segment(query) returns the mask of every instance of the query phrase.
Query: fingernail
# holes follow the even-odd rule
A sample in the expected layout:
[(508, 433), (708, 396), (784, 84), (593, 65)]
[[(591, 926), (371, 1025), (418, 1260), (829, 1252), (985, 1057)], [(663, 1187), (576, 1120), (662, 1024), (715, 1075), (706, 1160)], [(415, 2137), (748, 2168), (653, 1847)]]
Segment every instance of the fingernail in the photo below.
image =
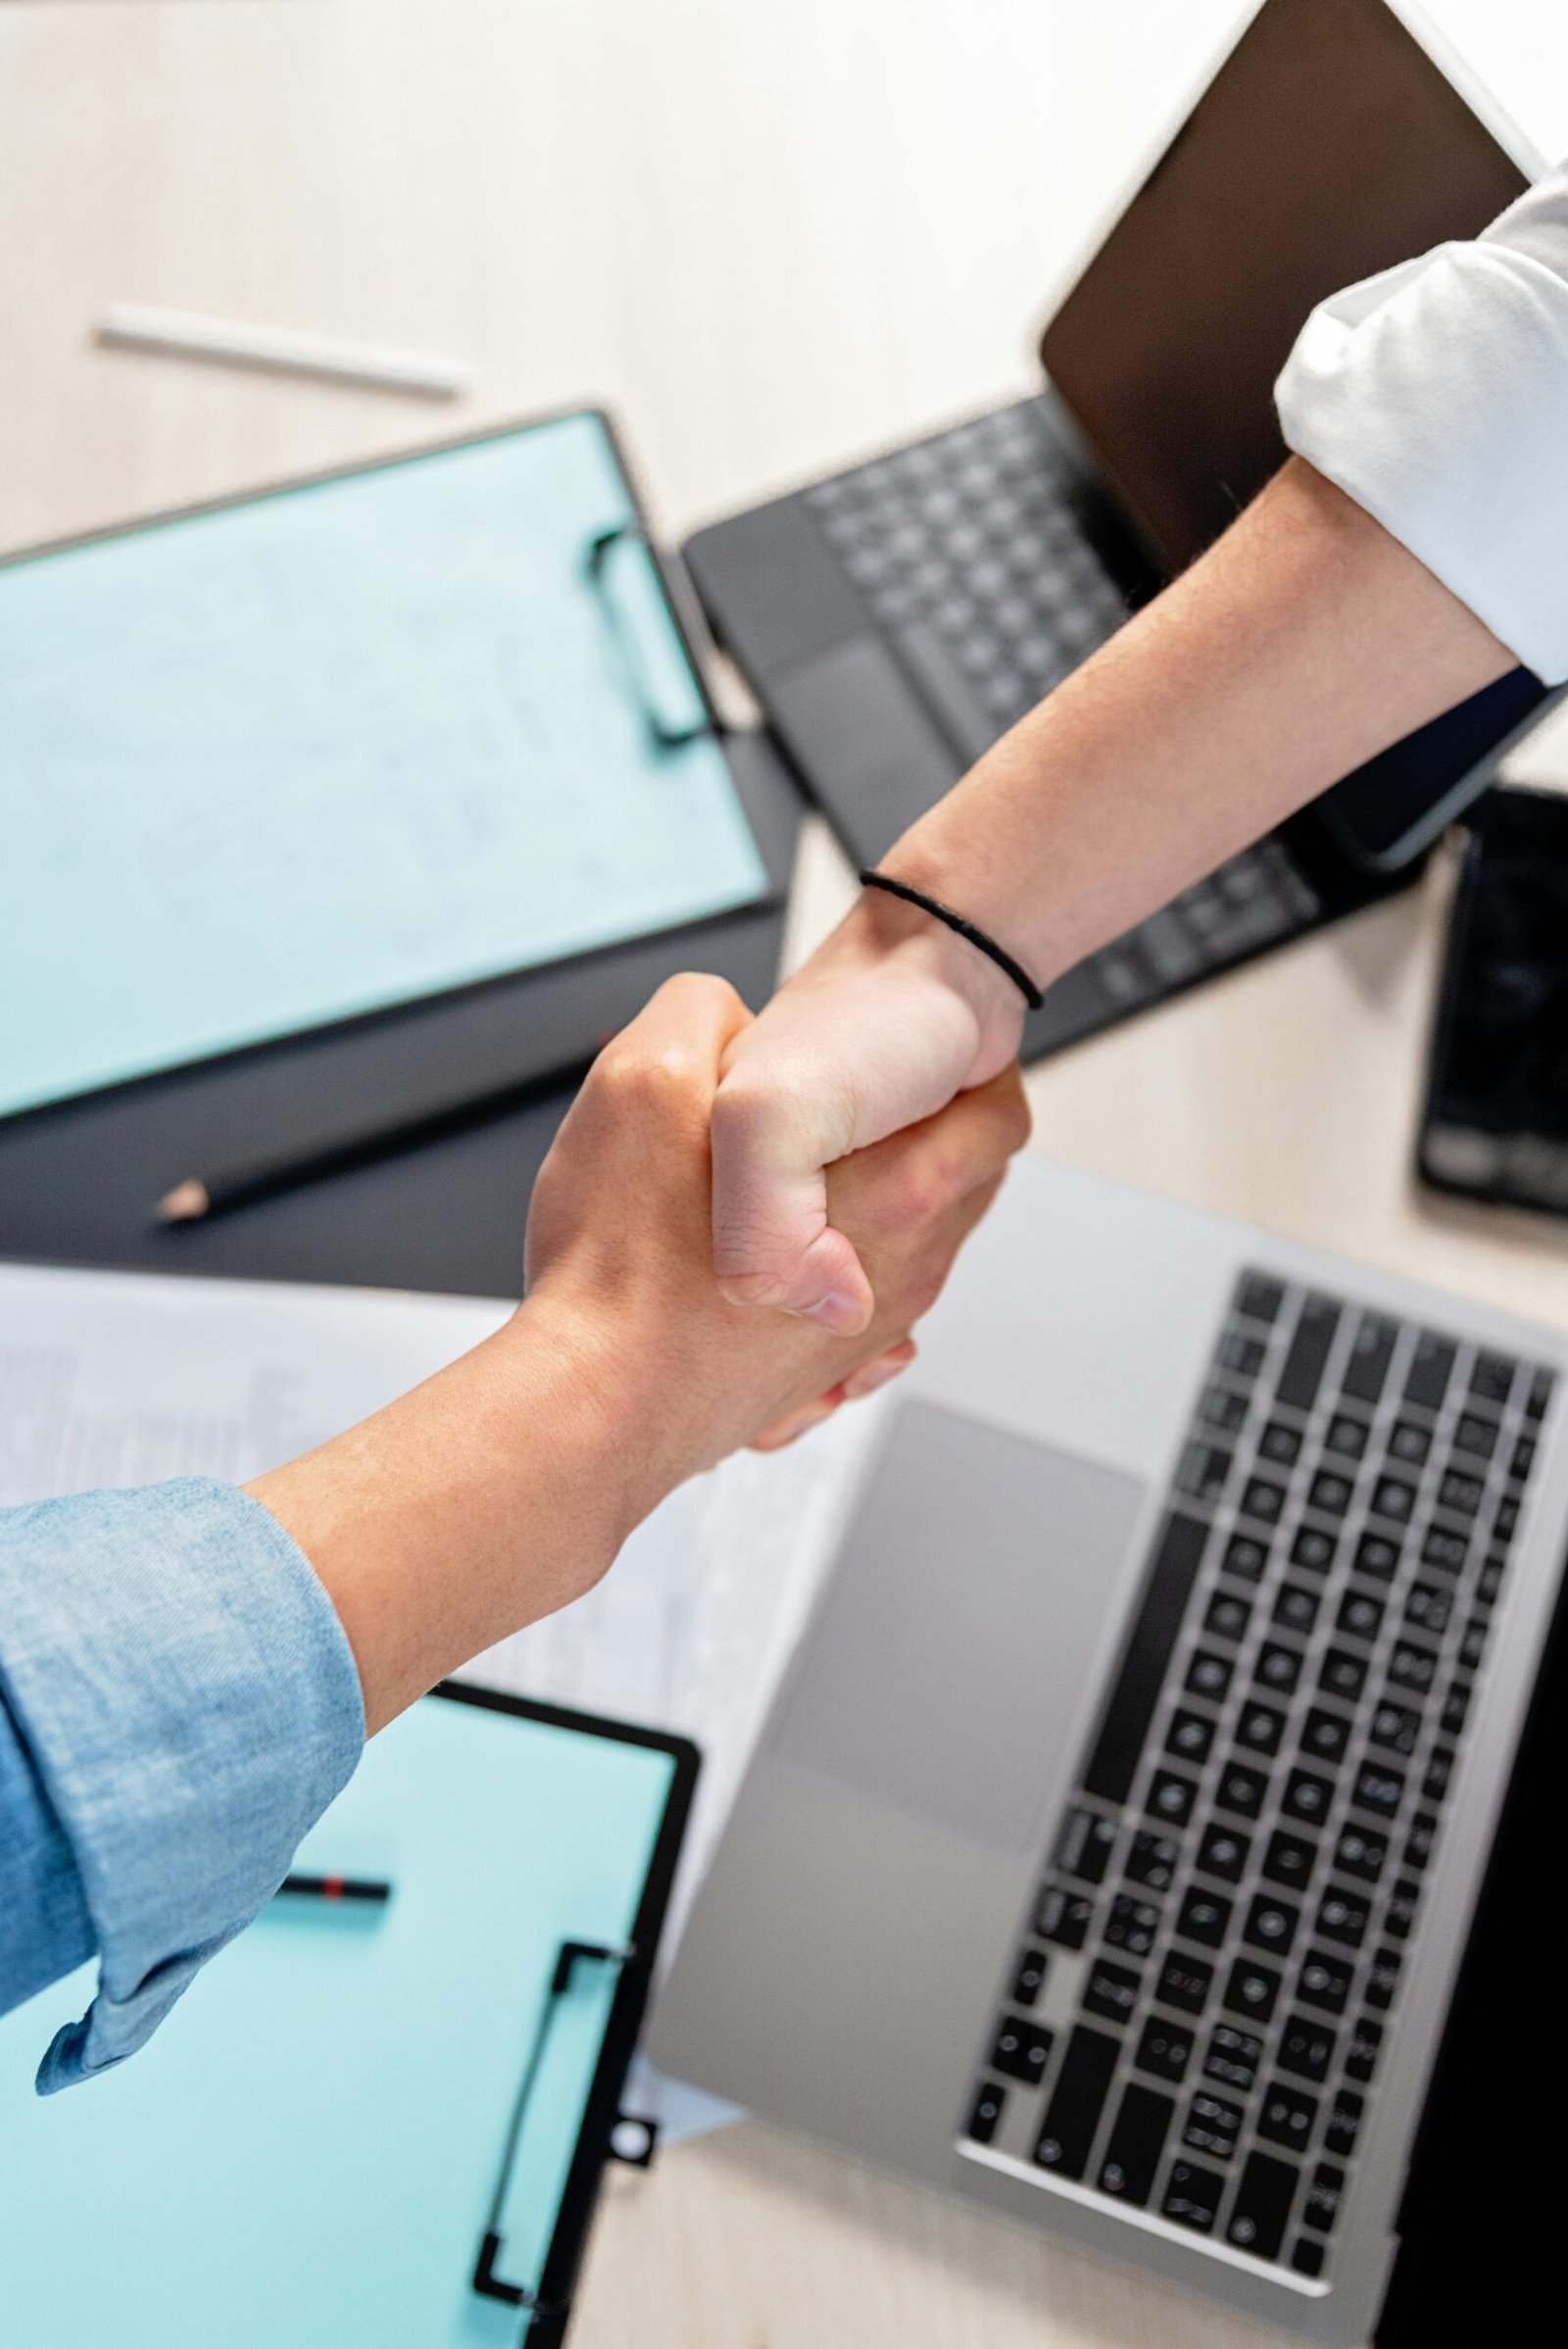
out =
[(843, 1393), (847, 1400), (862, 1399), (881, 1389), (907, 1369), (910, 1357), (899, 1360), (877, 1360), (843, 1381)]
[(865, 1327), (868, 1316), (862, 1300), (850, 1293), (830, 1292), (813, 1305), (801, 1309), (799, 1316), (834, 1334), (851, 1336), (858, 1334)]
[(832, 1402), (819, 1402), (804, 1408), (793, 1417), (778, 1423), (776, 1427), (766, 1432), (762, 1440), (754, 1442), (754, 1448), (768, 1450), (780, 1448), (792, 1444), (832, 1416), (837, 1404)]

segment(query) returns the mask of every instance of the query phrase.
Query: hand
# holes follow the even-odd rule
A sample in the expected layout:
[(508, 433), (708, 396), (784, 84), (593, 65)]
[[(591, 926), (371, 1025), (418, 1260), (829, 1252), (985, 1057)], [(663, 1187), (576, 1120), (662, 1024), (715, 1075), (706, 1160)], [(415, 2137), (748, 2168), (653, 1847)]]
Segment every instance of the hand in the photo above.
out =
[(779, 1443), (892, 1374), (913, 1355), (907, 1332), (938, 1296), (959, 1245), (995, 1195), (1007, 1156), (1027, 1139), (1028, 1116), (1016, 1071), (1009, 1068), (937, 1117), (846, 1160), (833, 1171), (832, 1211), (876, 1283), (876, 1308), (849, 1338), (822, 1322), (734, 1304), (717, 1291), (710, 1268), (710, 1122), (723, 1059), (753, 1029), (735, 991), (717, 978), (685, 977), (669, 982), (597, 1061), (537, 1181), (526, 1241), (527, 1313), (540, 1306), (568, 1314), (607, 1358), (605, 1376), (663, 1490), (746, 1442)]
[(851, 1155), (943, 1110), (960, 1093), (992, 1082), (1015, 1059), (1024, 1010), (1016, 988), (984, 955), (929, 916), (882, 894), (867, 892), (817, 954), (729, 1044), (712, 1116), (712, 1261), (722, 1294), (733, 1301), (772, 1307), (851, 1338), (879, 1324), (877, 1273), (847, 1228), (825, 1171)]
[(968, 1096), (946, 1114), (835, 1169), (833, 1207), (877, 1280), (878, 1313), (857, 1341), (805, 1320), (727, 1303), (713, 1280), (710, 1260), (710, 1118), (723, 1053), (749, 1023), (744, 1005), (721, 980), (672, 980), (596, 1062), (540, 1174), (528, 1225), (526, 1300), (496, 1335), (357, 1427), (246, 1488), (297, 1541), (331, 1597), (357, 1659), (368, 1728), (379, 1727), (435, 1681), (498, 1639), (581, 1595), (608, 1568), (632, 1528), (680, 1481), (759, 1434), (779, 1442), (908, 1357), (908, 1327), (934, 1300), (962, 1238), (984, 1210), (1028, 1124), (1015, 1073)]

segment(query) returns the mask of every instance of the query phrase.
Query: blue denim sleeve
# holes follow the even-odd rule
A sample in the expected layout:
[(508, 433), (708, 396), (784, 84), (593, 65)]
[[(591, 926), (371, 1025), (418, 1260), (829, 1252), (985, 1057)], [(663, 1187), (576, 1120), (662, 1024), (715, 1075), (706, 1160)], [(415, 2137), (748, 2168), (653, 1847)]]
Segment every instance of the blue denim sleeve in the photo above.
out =
[(46, 2093), (118, 2063), (145, 2041), (204, 1962), (246, 1925), (275, 1890), (303, 1835), (353, 1773), (364, 1739), (358, 1669), (329, 1598), (301, 1551), (268, 1511), (232, 1487), (197, 1478), (130, 1492), (97, 1493), (0, 1512), (0, 2013), (98, 1951), (101, 1979), (88, 2015), (60, 2032), (43, 2057), (37, 2087)]

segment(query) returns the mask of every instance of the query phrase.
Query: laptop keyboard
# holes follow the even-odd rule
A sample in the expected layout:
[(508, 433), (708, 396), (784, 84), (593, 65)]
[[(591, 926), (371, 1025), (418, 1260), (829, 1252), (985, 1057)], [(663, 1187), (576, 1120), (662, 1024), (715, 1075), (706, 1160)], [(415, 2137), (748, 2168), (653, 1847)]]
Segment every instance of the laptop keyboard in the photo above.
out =
[[(985, 416), (820, 483), (803, 493), (803, 501), (961, 756), (974, 760), (1125, 621), (1129, 606), (1091, 543), (1077, 513), (1083, 483), (1045, 421), (1043, 404), (1033, 399)], [(1029, 1050), (1052, 1049), (1320, 924), (1328, 908), (1276, 838), (1244, 852), (1078, 968), (1072, 986), (1046, 1014)]]
[(1118, 628), (1128, 615), (1127, 602), (1088, 541), (1073, 510), (1082, 482), (1049, 433), (1038, 401), (999, 410), (820, 483), (803, 494), (807, 505), (871, 612), (931, 694), (962, 752), (976, 758)]
[(1252, 1270), (1241, 1279), (1205, 1380), (1109, 1700), (1014, 1963), (962, 2132), (967, 2143), (1301, 2277), (1326, 2278), (1418, 1929), (1424, 1886), (1477, 1700), (1477, 1684), (1554, 1379), (1546, 1369)]

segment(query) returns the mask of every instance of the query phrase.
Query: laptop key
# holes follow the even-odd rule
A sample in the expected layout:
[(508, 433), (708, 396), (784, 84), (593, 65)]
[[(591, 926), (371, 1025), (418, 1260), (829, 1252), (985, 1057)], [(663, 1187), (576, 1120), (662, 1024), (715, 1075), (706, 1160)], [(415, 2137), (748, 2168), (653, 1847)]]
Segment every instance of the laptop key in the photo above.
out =
[(1177, 1827), (1185, 1826), (1191, 1816), (1198, 1792), (1196, 1783), (1177, 1772), (1161, 1770), (1156, 1772), (1151, 1784), (1146, 1806), (1152, 1815), (1169, 1825)]
[(1299, 1921), (1299, 1911), (1292, 1904), (1265, 1892), (1254, 1897), (1249, 1910), (1244, 1929), (1244, 1938), (1277, 1956), (1287, 1955), (1292, 1947)]
[(1274, 1693), (1288, 1696), (1293, 1693), (1299, 1680), (1303, 1661), (1300, 1651), (1277, 1641), (1266, 1641), (1259, 1650), (1254, 1670), (1254, 1680)]
[(1235, 2153), (1245, 2116), (1243, 2106), (1200, 2089), (1192, 2099), (1182, 2136), (1183, 2144), (1222, 2161), (1229, 2161)]
[(1303, 2151), (1310, 2140), (1318, 2112), (1318, 2100), (1283, 2082), (1275, 2081), (1265, 2091), (1257, 2120), (1257, 2131), (1260, 2136), (1296, 2151)]
[(1041, 1937), (1064, 1949), (1079, 1950), (1083, 1948), (1094, 1910), (1093, 1899), (1056, 1885), (1048, 1885), (1042, 1895), (1036, 1914), (1035, 1929)]
[(1345, 2075), (1349, 2080), (1362, 2084), (1369, 2083), (1374, 2076), (1381, 2051), (1383, 2036), (1383, 2026), (1362, 2015), (1354, 2027), (1345, 2059)]
[(1273, 2261), (1281, 2247), (1300, 2174), (1294, 2166), (1260, 2153), (1252, 2153), (1247, 2161), (1227, 2227), (1226, 2238), (1232, 2245), (1265, 2261)]
[(1312, 2173), (1307, 2197), (1301, 2213), (1301, 2224), (1325, 2234), (1332, 2230), (1337, 2221), (1346, 2180), (1344, 2171), (1330, 2163), (1319, 2163)]
[(1326, 1893), (1319, 1907), (1315, 1931), (1324, 1937), (1348, 1948), (1358, 1948), (1364, 1939), (1371, 1913), (1371, 1901), (1363, 1894), (1335, 1886)]
[(1278, 1752), (1284, 1735), (1286, 1716), (1275, 1707), (1250, 1702), (1244, 1707), (1236, 1726), (1235, 1737), (1238, 1747), (1250, 1752), (1271, 1757)]
[(1250, 1271), (1243, 1276), (1236, 1297), (1236, 1309), (1239, 1314), (1272, 1325), (1284, 1300), (1284, 1284), (1269, 1276)]
[(1337, 1538), (1320, 1528), (1304, 1525), (1295, 1535), (1290, 1553), (1293, 1563), (1316, 1574), (1326, 1574), (1333, 1564), (1338, 1548)]
[(1055, 1865), (1062, 1873), (1097, 1885), (1103, 1881), (1117, 1838), (1116, 1822), (1081, 1807), (1072, 1812), (1063, 1829), (1056, 1850)]
[(1363, 1995), (1369, 2008), (1384, 2012), (1391, 2008), (1396, 1995), (1398, 1981), (1402, 1966), (1401, 1954), (1395, 1948), (1384, 1946), (1374, 1954), (1363, 1989)]
[(1019, 2006), (1034, 2006), (1047, 1977), (1049, 1962), (1048, 1952), (1027, 1946), (1017, 1961), (1008, 1994), (1009, 2003)]
[(1222, 2175), (1179, 2159), (1172, 2165), (1160, 2210), (1161, 2216), (1203, 2235), (1212, 2232), (1226, 2182)]
[(1173, 1950), (1166, 1957), (1155, 1982), (1153, 1997), (1161, 2003), (1194, 2015), (1200, 2014), (1207, 2000), (1212, 1983), (1214, 1969), (1208, 1962)]
[(1187, 1671), (1184, 1686), (1189, 1692), (1219, 1703), (1228, 1691), (1235, 1667), (1233, 1661), (1214, 1651), (1199, 1649), (1194, 1654)]
[(1175, 2108), (1173, 2099), (1133, 2081), (1127, 2086), (1111, 2129), (1098, 2179), (1101, 2190), (1138, 2208), (1148, 2204)]
[(1298, 1768), (1290, 1774), (1281, 1805), (1283, 1813), (1294, 1820), (1315, 1826), (1325, 1819), (1333, 1801), (1334, 1789), (1332, 1782), (1312, 1772)]
[(1368, 1673), (1367, 1661), (1349, 1651), (1330, 1649), (1325, 1656), (1319, 1675), (1319, 1686), (1325, 1692), (1353, 1703), (1360, 1695)]
[(1155, 1904), (1121, 1893), (1113, 1901), (1103, 1932), (1104, 1944), (1123, 1951), (1130, 1956), (1141, 1958), (1150, 1954), (1160, 1920), (1160, 1911)]
[(1058, 2175), (1081, 2180), (1085, 2172), (1102, 2112), (1115, 2068), (1121, 2042), (1108, 2034), (1079, 2024), (1072, 2030), (1033, 2156), (1038, 2165)]
[(1148, 1830), (1141, 1830), (1135, 1835), (1124, 1870), (1128, 1879), (1152, 1890), (1162, 1891), (1168, 1888), (1173, 1879), (1181, 1848), (1178, 1839)]
[(1366, 1762), (1359, 1768), (1351, 1796), (1352, 1802), (1358, 1807), (1383, 1816), (1393, 1816), (1399, 1807), (1405, 1785), (1403, 1774), (1376, 1763)]
[(1245, 1870), (1250, 1848), (1250, 1838), (1235, 1830), (1216, 1824), (1205, 1829), (1197, 1855), (1196, 1865), (1200, 1871), (1232, 1883), (1238, 1882)]
[(1196, 1767), (1206, 1761), (1218, 1726), (1212, 1718), (1180, 1707), (1172, 1717), (1165, 1738), (1165, 1749), (1177, 1758)]
[(1142, 1977), (1134, 1970), (1101, 1959), (1093, 1964), (1081, 2000), (1085, 2011), (1111, 2022), (1125, 2025), (1136, 2008), (1142, 1991)]
[(1400, 1554), (1399, 1543), (1386, 1534), (1368, 1533), (1362, 1537), (1355, 1553), (1355, 1570), (1369, 1579), (1386, 1583), (1392, 1581), (1397, 1570)]
[(1327, 2079), (1335, 2051), (1336, 2035), (1327, 2026), (1300, 2015), (1291, 2014), (1283, 2027), (1277, 2057), (1280, 2070), (1320, 2084)]
[(1174, 2083), (1181, 2083), (1193, 2053), (1194, 2035), (1189, 2026), (1153, 2014), (1145, 2022), (1134, 2060), (1138, 2068)]
[(1316, 1863), (1319, 1846), (1308, 1838), (1278, 1829), (1271, 1836), (1262, 1863), (1263, 1876), (1292, 1889), (1301, 1892), (1309, 1883)]
[(1161, 1693), (1166, 1668), (1206, 1543), (1208, 1528), (1200, 1521), (1173, 1512), (1166, 1521), (1148, 1574), (1138, 1615), (1083, 1783), (1085, 1791), (1111, 1803), (1124, 1803), (1132, 1788), (1154, 1709)]
[(973, 2141), (984, 2144), (992, 2143), (1005, 2110), (1006, 2090), (999, 2084), (987, 2081), (982, 2083), (975, 2096), (965, 2127), (965, 2134)]
[(1203, 2067), (1204, 2076), (1246, 2093), (1253, 2086), (1263, 2053), (1263, 2039), (1231, 2024), (1216, 2025), (1210, 2037)]
[(1336, 2015), (1343, 2014), (1347, 2006), (1353, 1979), (1353, 1967), (1349, 1962), (1329, 1952), (1314, 1949), (1309, 1951), (1302, 1964), (1297, 1986), (1297, 1996), (1302, 2001)]
[(1376, 1313), (1363, 1313), (1358, 1321), (1343, 1382), (1345, 1395), (1368, 1404), (1375, 1404), (1380, 1399), (1394, 1354), (1397, 1336), (1397, 1324)]
[(1250, 1820), (1260, 1815), (1268, 1788), (1268, 1774), (1240, 1764), (1229, 1764), (1222, 1770), (1216, 1793), (1216, 1801), (1219, 1807)]
[(1384, 1700), (1375, 1710), (1368, 1733), (1370, 1743), (1406, 1757), (1412, 1753), (1421, 1732), (1422, 1716), (1417, 1709)]
[(1365, 2099), (1352, 2091), (1343, 2090), (1335, 2095), (1325, 2127), (1323, 2142), (1326, 2149), (1343, 2160), (1353, 2155), (1364, 2110)]
[(1422, 1332), (1418, 1336), (1405, 1383), (1404, 1395), (1407, 1401), (1434, 1411), (1440, 1409), (1446, 1395), (1456, 1352), (1454, 1345), (1431, 1332)]
[(1315, 1762), (1332, 1764), (1342, 1760), (1349, 1740), (1351, 1726), (1346, 1717), (1315, 1706), (1308, 1713), (1301, 1732), (1300, 1750)]
[(1413, 1817), (1401, 1863), (1407, 1868), (1416, 1871), (1424, 1870), (1430, 1860), (1437, 1836), (1438, 1821), (1434, 1814), (1419, 1812)]
[(1337, 1842), (1333, 1863), (1336, 1870), (1371, 1884), (1378, 1882), (1387, 1858), (1389, 1845), (1387, 1836), (1377, 1830), (1352, 1821), (1346, 1824)]
[(1276, 1392), (1278, 1401), (1304, 1411), (1312, 1407), (1340, 1321), (1342, 1309), (1331, 1299), (1313, 1293), (1304, 1299)]
[(1000, 2024), (988, 2059), (989, 2069), (1031, 2085), (1037, 2085), (1044, 2078), (1054, 2040), (1054, 2033), (1046, 2028), (1007, 2015)]
[(1222, 1896), (1194, 1885), (1184, 1896), (1174, 1930), (1179, 1935), (1210, 1947), (1219, 1947), (1224, 1940), (1230, 1922), (1233, 1904)]
[(1223, 1997), (1225, 2008), (1265, 2025), (1272, 2016), (1281, 1985), (1281, 1978), (1277, 1973), (1247, 1958), (1239, 1958), (1233, 1966)]

